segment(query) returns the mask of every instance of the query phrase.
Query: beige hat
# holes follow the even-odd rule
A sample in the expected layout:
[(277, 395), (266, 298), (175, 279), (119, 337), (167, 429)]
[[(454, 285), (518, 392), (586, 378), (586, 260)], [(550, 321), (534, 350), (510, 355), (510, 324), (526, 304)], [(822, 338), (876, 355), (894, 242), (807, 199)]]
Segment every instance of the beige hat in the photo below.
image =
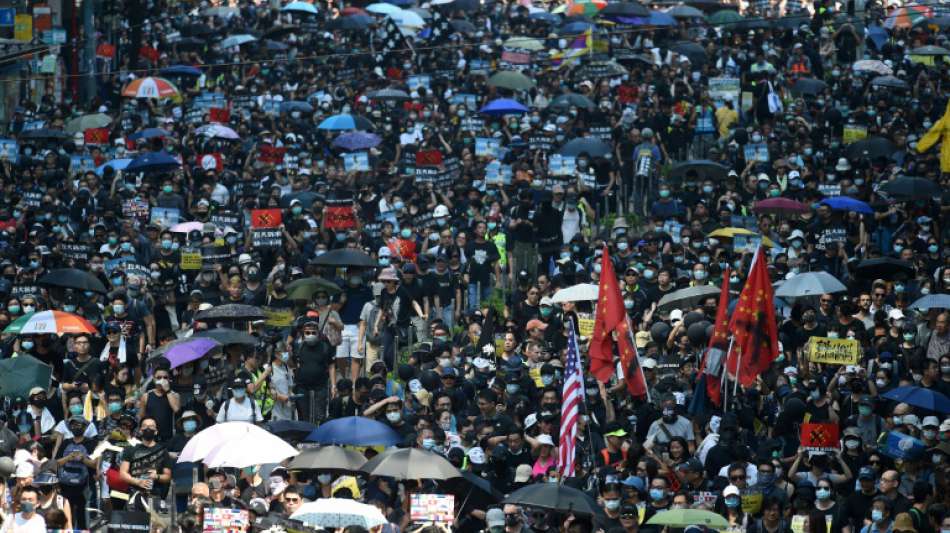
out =
[(522, 483), (526, 482), (531, 478), (532, 472), (532, 467), (527, 464), (522, 464), (517, 467), (515, 476), (513, 481), (517, 483)]
[(395, 269), (392, 267), (387, 267), (381, 271), (377, 279), (377, 280), (382, 282), (387, 281), (399, 281), (399, 279)]

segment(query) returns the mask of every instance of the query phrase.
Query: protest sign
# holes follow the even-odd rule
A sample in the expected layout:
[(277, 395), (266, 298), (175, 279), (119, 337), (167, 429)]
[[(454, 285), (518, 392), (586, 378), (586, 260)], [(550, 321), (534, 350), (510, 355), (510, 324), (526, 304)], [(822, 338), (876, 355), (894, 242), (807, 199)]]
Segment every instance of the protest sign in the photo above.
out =
[(59, 245), (60, 254), (65, 258), (80, 261), (87, 261), (90, 253), (90, 248), (87, 244), (67, 243), (63, 243)]
[(265, 325), (272, 327), (288, 327), (292, 325), (294, 318), (294, 312), (290, 309), (282, 309), (267, 307), (262, 307), (261, 309), (265, 316)]
[(282, 233), (281, 229), (267, 228), (252, 229), (252, 245), (256, 248), (280, 248), (282, 245)]
[(847, 145), (866, 138), (868, 132), (866, 126), (850, 125), (843, 126), (843, 143)]
[(272, 208), (268, 209), (253, 209), (251, 212), (251, 227), (255, 229), (274, 228), (278, 228), (282, 222), (281, 210), (278, 208)]
[(800, 441), (803, 448), (810, 451), (834, 451), (839, 449), (839, 429), (837, 423), (819, 423), (807, 422), (802, 424), (801, 428)]
[(121, 208), (123, 216), (127, 218), (137, 218), (141, 220), (147, 219), (149, 215), (149, 203), (147, 199), (135, 198), (123, 200)]
[(342, 154), (345, 172), (362, 172), (370, 170), (368, 154), (365, 152), (351, 152)]
[(730, 97), (733, 102), (738, 102), (740, 95), (740, 80), (737, 78), (725, 77), (709, 78), (709, 95), (717, 106), (722, 106), (726, 99)]
[(761, 236), (757, 235), (735, 235), (733, 238), (733, 251), (738, 254), (745, 253), (754, 253), (758, 248), (761, 242)]
[(151, 209), (150, 222), (157, 224), (164, 228), (168, 228), (178, 223), (180, 218), (180, 212), (178, 208), (169, 208), (153, 207)]
[(479, 157), (497, 157), (501, 146), (500, 139), (481, 137), (476, 138), (475, 155)]
[(210, 222), (219, 228), (231, 227), (235, 229), (240, 229), (243, 225), (242, 219), (243, 218), (241, 214), (228, 211), (217, 211), (210, 216)]
[(810, 337), (806, 345), (806, 358), (811, 362), (835, 365), (854, 365), (858, 364), (861, 354), (861, 347), (859, 341), (855, 339), (835, 339), (824, 337), (813, 337)]
[(452, 523), (454, 519), (454, 495), (430, 494), (411, 494), (411, 500), (410, 513), (412, 521), (417, 522), (436, 522), (448, 524)]
[(110, 533), (146, 533), (150, 531), (150, 515), (146, 512), (138, 512), (113, 510), (109, 517), (109, 522), (106, 529)]
[(180, 254), (180, 268), (183, 270), (200, 270), (202, 266), (202, 255), (200, 251), (196, 250), (187, 250), (189, 251), (182, 250)]
[(238, 509), (233, 509), (214, 507), (208, 507), (204, 509), (203, 524), (203, 531), (209, 533), (243, 533), (247, 531), (250, 524), (250, 516), (248, 510)]

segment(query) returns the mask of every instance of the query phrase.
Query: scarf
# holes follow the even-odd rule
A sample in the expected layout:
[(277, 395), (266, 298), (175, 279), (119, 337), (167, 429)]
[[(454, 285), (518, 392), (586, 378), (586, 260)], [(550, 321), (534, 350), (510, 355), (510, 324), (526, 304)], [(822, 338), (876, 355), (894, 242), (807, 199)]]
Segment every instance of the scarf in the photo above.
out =
[(120, 364), (126, 364), (126, 341), (124, 335), (120, 335), (118, 348), (116, 357), (111, 355), (111, 343), (107, 342), (103, 349), (102, 353), (100, 355), (100, 361), (104, 362), (108, 361), (110, 365), (114, 367)]

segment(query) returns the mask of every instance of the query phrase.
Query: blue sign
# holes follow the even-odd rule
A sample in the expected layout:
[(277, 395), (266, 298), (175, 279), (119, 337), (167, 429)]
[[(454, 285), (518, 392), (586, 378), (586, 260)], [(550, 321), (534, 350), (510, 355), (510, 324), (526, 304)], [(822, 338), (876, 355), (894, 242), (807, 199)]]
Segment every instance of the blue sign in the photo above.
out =
[(11, 27), (15, 25), (15, 8), (2, 8), (0, 11), (0, 26)]

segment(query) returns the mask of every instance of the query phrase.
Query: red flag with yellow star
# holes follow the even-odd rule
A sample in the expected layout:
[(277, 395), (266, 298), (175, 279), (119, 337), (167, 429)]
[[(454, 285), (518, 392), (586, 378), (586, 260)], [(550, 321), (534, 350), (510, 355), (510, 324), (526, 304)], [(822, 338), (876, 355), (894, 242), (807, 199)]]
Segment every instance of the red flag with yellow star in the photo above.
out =
[(728, 327), (729, 321), (727, 316), (729, 300), (730, 281), (730, 271), (727, 267), (722, 274), (722, 282), (720, 298), (715, 319), (714, 330), (709, 342), (705, 355), (702, 360), (699, 372), (706, 375), (706, 393), (711, 402), (717, 407), (721, 406), (722, 365), (728, 348)]
[(601, 258), (601, 268), (594, 327), (589, 347), (590, 371), (600, 382), (607, 382), (615, 373), (613, 358), (614, 341), (612, 334), (617, 328), (620, 323), (625, 322), (625, 310), (622, 297), (612, 261), (610, 260), (608, 248), (604, 246)]
[(727, 330), (733, 335), (732, 347), (727, 357), (727, 368), (730, 374), (737, 377), (741, 385), (750, 387), (755, 381), (757, 376), (765, 372), (778, 355), (778, 339), (777, 326), (773, 301), (774, 293), (766, 267), (766, 254), (761, 246), (755, 255), (749, 276), (742, 290)]

